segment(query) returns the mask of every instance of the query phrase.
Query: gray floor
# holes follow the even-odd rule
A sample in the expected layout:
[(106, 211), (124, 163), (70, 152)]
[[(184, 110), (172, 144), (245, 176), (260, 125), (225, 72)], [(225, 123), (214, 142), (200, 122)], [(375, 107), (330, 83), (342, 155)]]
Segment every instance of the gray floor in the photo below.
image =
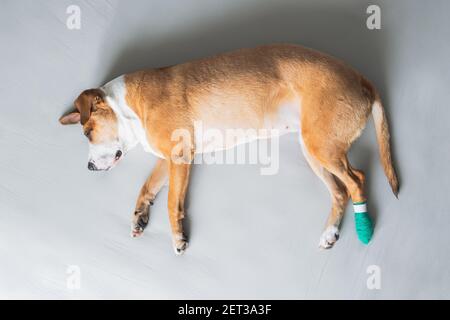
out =
[[(449, 130), (450, 38), (449, 1), (281, 0), (87, 1), (33, 1), (1, 0), (0, 5), (1, 114), (0, 119), (0, 298), (341, 298), (345, 299), (450, 298), (450, 214), (445, 204), (450, 186), (450, 134)], [(382, 92), (391, 125), (396, 163), (401, 181), (400, 197), (397, 201), (391, 193), (379, 164), (372, 122), (351, 151), (351, 163), (367, 172), (370, 209), (376, 220), (376, 230), (372, 243), (365, 248), (356, 238), (350, 207), (342, 227), (341, 238), (332, 251), (318, 251), (317, 244), (331, 204), (326, 189), (309, 168), (302, 155), (295, 136), (283, 137), (280, 173), (274, 176), (260, 176), (258, 165), (195, 165), (191, 183), (188, 208), (191, 245), (185, 256), (177, 257), (172, 252), (166, 211), (167, 189), (163, 191), (153, 209), (150, 226), (142, 239), (132, 240), (129, 235), (129, 221), (138, 191), (156, 159), (136, 149), (114, 171), (94, 175), (86, 169), (87, 145), (79, 126), (64, 128), (56, 121), (83, 88), (95, 87), (120, 74), (142, 68), (174, 64), (228, 50), (274, 42), (293, 42), (316, 48), (342, 58), (372, 80)], [(366, 9), (369, 4), (379, 4), (382, 11), (382, 30), (366, 29)], [(82, 7), (81, 30), (68, 30), (66, 8), (73, 3)], [(370, 265), (378, 266), (381, 273), (381, 289), (369, 290), (366, 284)], [(82, 274), (80, 290), (69, 290), (67, 267), (77, 265)]]

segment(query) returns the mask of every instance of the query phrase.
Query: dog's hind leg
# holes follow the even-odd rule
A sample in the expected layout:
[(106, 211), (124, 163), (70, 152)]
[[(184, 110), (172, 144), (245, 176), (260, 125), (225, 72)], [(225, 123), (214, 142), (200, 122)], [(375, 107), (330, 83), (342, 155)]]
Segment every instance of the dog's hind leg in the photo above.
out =
[(340, 179), (346, 186), (352, 199), (355, 213), (355, 224), (358, 237), (363, 244), (368, 244), (371, 239), (373, 232), (373, 227), (372, 222), (367, 212), (366, 199), (364, 190), (365, 182), (365, 178), (364, 173), (351, 167), (346, 155), (341, 156), (343, 157), (337, 158), (331, 157), (327, 160), (321, 163), (324, 167)]
[[(336, 177), (344, 184), (354, 204), (356, 231), (359, 239), (365, 244), (369, 242), (373, 233), (373, 226), (366, 207), (366, 196), (364, 191), (365, 179), (363, 172), (352, 168), (347, 158), (347, 153), (353, 143), (361, 134), (372, 111), (372, 106), (377, 98), (376, 91), (370, 83), (355, 72), (346, 71), (339, 75), (331, 72), (329, 81), (321, 85), (315, 83), (307, 89), (308, 94), (304, 94), (302, 101), (301, 122), (301, 133), (304, 144), (308, 152), (323, 168)], [(386, 136), (382, 134), (383, 150), (387, 149)]]
[(131, 232), (132, 237), (137, 237), (142, 234), (149, 221), (150, 207), (161, 189), (168, 181), (168, 165), (166, 159), (158, 159), (158, 160), (152, 172), (141, 189), (132, 218), (132, 234)]
[(344, 214), (345, 208), (349, 198), (349, 195), (345, 186), (340, 180), (321, 165), (318, 160), (311, 155), (302, 142), (301, 144), (303, 153), (310, 166), (316, 175), (323, 181), (331, 195), (332, 201), (332, 205), (331, 212), (327, 220), (325, 228), (320, 238), (319, 247), (323, 249), (328, 249), (333, 247), (333, 246), (339, 238), (339, 226)]
[(373, 227), (370, 218), (367, 213), (365, 191), (364, 193), (365, 177), (362, 171), (354, 169), (348, 161), (346, 154), (350, 143), (343, 143), (337, 135), (326, 135), (318, 136), (317, 132), (312, 134), (312, 131), (304, 130), (303, 135), (305, 146), (309, 153), (318, 163), (323, 168), (335, 177), (335, 181), (339, 181), (344, 184), (348, 193), (351, 197), (354, 204), (356, 229), (359, 239), (366, 244), (370, 241), (373, 231)]

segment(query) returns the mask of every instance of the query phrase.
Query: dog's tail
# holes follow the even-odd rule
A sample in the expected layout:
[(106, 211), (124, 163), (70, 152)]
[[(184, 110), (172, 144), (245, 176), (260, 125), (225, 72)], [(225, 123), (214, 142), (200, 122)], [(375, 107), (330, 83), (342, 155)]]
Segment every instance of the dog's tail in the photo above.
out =
[(374, 120), (377, 138), (378, 143), (381, 163), (394, 195), (398, 198), (399, 187), (399, 183), (393, 164), (391, 153), (390, 139), (390, 135), (386, 115), (379, 94), (373, 88), (374, 96), (374, 101), (372, 107), (372, 116)]

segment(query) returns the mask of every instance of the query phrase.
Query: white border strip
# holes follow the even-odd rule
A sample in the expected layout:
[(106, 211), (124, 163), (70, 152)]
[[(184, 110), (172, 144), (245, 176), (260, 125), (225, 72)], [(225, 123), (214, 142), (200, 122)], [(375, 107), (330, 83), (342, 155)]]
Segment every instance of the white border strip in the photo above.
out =
[(367, 211), (367, 203), (363, 203), (361, 204), (353, 204), (354, 212), (357, 213), (366, 213)]

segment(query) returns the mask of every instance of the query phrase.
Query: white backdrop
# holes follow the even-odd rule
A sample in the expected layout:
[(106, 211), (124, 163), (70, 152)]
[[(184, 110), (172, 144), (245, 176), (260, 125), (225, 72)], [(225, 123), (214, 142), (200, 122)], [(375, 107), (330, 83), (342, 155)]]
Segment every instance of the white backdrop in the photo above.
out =
[[(0, 298), (337, 298), (352, 299), (383, 298), (450, 298), (449, 212), (445, 203), (450, 185), (448, 165), (450, 156), (449, 140), (450, 26), (448, 1), (270, 0), (61, 1), (1, 0), (0, 5), (0, 94)], [(56, 121), (82, 90), (100, 85), (118, 75), (142, 68), (169, 65), (229, 50), (274, 42), (292, 42), (316, 48), (343, 59), (366, 75), (381, 91), (389, 115), (395, 157), (401, 183), (400, 200), (392, 195), (379, 163), (372, 122), (351, 152), (351, 162), (367, 173), (370, 210), (376, 218), (375, 236), (367, 248), (357, 241), (350, 206), (341, 230), (341, 238), (332, 251), (319, 251), (317, 245), (330, 205), (328, 192), (303, 159), (295, 134), (281, 139), (280, 172), (273, 176), (261, 176), (257, 165), (197, 165), (193, 170), (188, 201), (188, 227), (191, 246), (183, 257), (175, 256), (172, 249), (166, 207), (167, 189), (163, 190), (152, 209), (151, 221), (142, 239), (130, 239), (130, 218), (140, 188), (156, 159), (137, 148), (115, 169), (108, 173), (92, 173), (87, 170), (87, 145), (79, 126), (63, 127)], [(381, 30), (367, 30), (366, 9), (370, 3), (381, 6)], [(68, 30), (66, 8), (74, 4), (81, 8), (81, 30)], [(367, 268), (372, 265), (378, 266), (381, 273), (381, 289), (369, 291)], [(74, 291), (67, 287), (69, 265), (80, 271), (80, 288)]]

